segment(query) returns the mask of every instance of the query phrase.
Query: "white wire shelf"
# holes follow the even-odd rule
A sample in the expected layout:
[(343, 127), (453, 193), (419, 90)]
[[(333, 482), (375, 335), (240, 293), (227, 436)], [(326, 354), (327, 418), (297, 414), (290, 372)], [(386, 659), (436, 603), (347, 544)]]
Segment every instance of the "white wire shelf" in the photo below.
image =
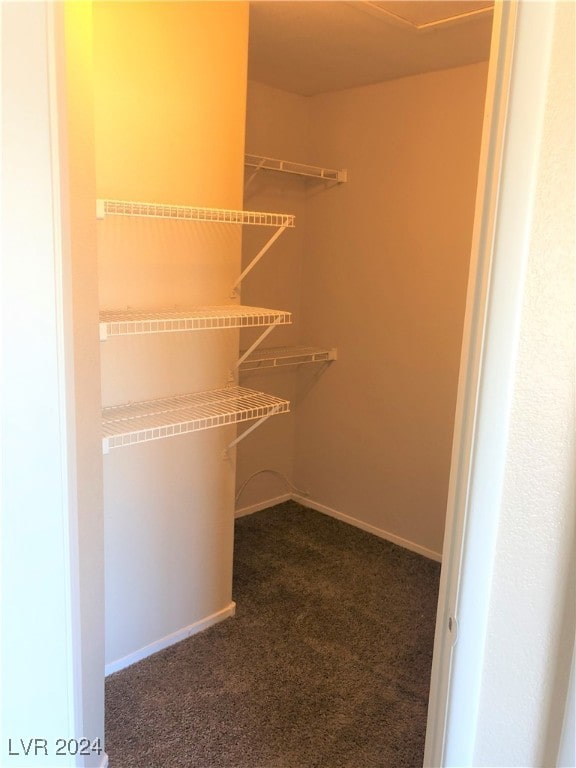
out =
[(295, 215), (287, 214), (211, 208), (205, 208), (177, 205), (137, 202), (103, 199), (97, 199), (96, 204), (97, 218), (101, 219), (108, 215), (138, 217), (172, 219), (202, 222), (223, 223), (283, 227), (295, 227)]
[(304, 346), (296, 346), (292, 347), (279, 347), (262, 349), (251, 353), (239, 366), (241, 371), (273, 368), (301, 364), (333, 361), (337, 359), (337, 350), (333, 348), (327, 348)]
[(102, 311), (100, 315), (100, 340), (103, 341), (111, 337), (121, 336), (204, 330), (213, 330), (290, 324), (292, 320), (291, 312), (239, 305), (229, 306), (212, 306), (154, 311), (140, 310)]
[(242, 422), (262, 418), (289, 411), (289, 401), (250, 389), (235, 386), (228, 388), (152, 400), (104, 408), (102, 412), (103, 422), (103, 452), (108, 453), (111, 449)]
[(279, 159), (260, 156), (259, 155), (245, 154), (245, 165), (260, 170), (269, 170), (294, 174), (301, 176), (323, 180), (329, 180), (342, 183), (347, 181), (347, 169), (330, 169), (293, 162)]

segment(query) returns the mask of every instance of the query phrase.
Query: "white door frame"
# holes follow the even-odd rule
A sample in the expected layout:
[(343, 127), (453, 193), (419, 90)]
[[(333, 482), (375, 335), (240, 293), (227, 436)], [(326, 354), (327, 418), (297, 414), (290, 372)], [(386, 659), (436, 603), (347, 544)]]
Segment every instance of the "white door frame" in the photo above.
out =
[(460, 370), (447, 513), (429, 705), (424, 766), (473, 766), (497, 532), (500, 513), (514, 370), (519, 337), (519, 325), (550, 56), (555, 4), (508, 1), (496, 4), (487, 90), (468, 290)]
[[(7, 3), (0, 7), (2, 98), (1, 146), (2, 154), (0, 225), (2, 236), (2, 318), (0, 384), (2, 391), (2, 675), (2, 703), (0, 762), (3, 766), (26, 764), (22, 756), (27, 747), (38, 765), (54, 765), (56, 738), (78, 738), (83, 732), (83, 724), (75, 447), (75, 410), (71, 310), (71, 263), (66, 234), (66, 164), (61, 151), (62, 127), (59, 111), (62, 107), (54, 10), (48, 2), (36, 3)], [(80, 765), (76, 756), (67, 753), (56, 759), (64, 766)]]

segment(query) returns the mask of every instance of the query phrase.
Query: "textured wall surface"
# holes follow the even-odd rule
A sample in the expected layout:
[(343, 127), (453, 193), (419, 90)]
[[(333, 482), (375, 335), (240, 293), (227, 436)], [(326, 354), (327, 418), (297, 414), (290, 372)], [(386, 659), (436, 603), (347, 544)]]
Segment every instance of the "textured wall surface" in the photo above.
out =
[(298, 406), (296, 479), (318, 502), (434, 554), (442, 549), (457, 383), (471, 241), (487, 67), (477, 64), (311, 98), (310, 149), (319, 165), (348, 167), (349, 181), (331, 194), (310, 196), (307, 214), (307, 241), (302, 276), (301, 322), (312, 343), (335, 345), (339, 351), (338, 363), (305, 394)]
[[(89, 736), (103, 744), (103, 635), (102, 466), (94, 200), (95, 190), (91, 63), (91, 3), (75, 4), (64, 12), (63, 3), (3, 3), (0, 10), (2, 64), (1, 143), (2, 323), (1, 360), (2, 417), (1, 544), (2, 623), (0, 765), (77, 765), (71, 754), (55, 758), (56, 739)], [(84, 764), (92, 766), (101, 763), (101, 757), (93, 753)], [(38, 738), (37, 752), (28, 740)]]
[[(98, 197), (235, 209), (241, 209), (245, 118), (248, 8), (244, 3), (114, 3), (96, 3), (94, 10), (96, 175)], [(119, 449), (104, 457), (105, 554), (106, 568), (106, 661), (109, 665), (160, 642), (230, 607), (233, 539), (234, 457), (224, 462), (222, 452), (237, 432), (232, 426)], [(230, 290), (240, 268), (241, 232), (237, 226), (163, 220), (110, 217), (97, 223), (100, 307), (108, 309), (230, 304)], [(114, 338), (101, 345), (103, 404), (109, 405), (224, 387), (238, 352), (238, 333), (233, 331)]]
[[(442, 544), (456, 390), (487, 65), (481, 64), (303, 99), (254, 82), (250, 87), (247, 115), (247, 151), (328, 167), (349, 169), (349, 181), (340, 187), (263, 174), (252, 183), (245, 204), (284, 208), (297, 214), (297, 228), (280, 242), (248, 280), (243, 295), (258, 304), (270, 300), (295, 312), (295, 327), (275, 333), (275, 338), (339, 348), (339, 360), (329, 367), (311, 366), (269, 374), (263, 387), (292, 399), (294, 415), (266, 426), (239, 450), (239, 483), (259, 469), (272, 466), (288, 475), (294, 465), (293, 479), (323, 510), (343, 515), (376, 532), (439, 558)], [(264, 474), (253, 480), (242, 495), (239, 507), (261, 502), (288, 490), (277, 477)]]
[[(285, 231), (242, 284), (242, 304), (275, 308), (292, 312), (292, 325), (276, 328), (266, 339), (263, 346), (278, 346), (304, 343), (300, 319), (300, 282), (306, 230), (306, 181), (292, 174), (260, 172), (249, 182), (255, 169), (247, 167), (244, 207), (249, 210), (277, 211), (296, 215), (296, 228)], [(287, 398), (293, 405), (290, 413), (269, 420), (239, 446), (237, 454), (237, 489), (249, 480), (238, 499), (237, 508), (242, 509), (286, 494), (290, 489), (283, 478), (294, 478), (297, 371), (294, 367), (283, 370), (247, 372), (241, 375), (241, 385)], [(249, 81), (248, 90), (246, 132), (246, 152), (305, 163), (308, 149), (308, 100), (303, 97)], [(270, 233), (245, 228), (243, 232), (243, 268), (250, 263)], [(255, 331), (242, 331), (241, 348), (247, 348), (255, 338)], [(261, 469), (274, 470), (262, 474)]]
[(574, 391), (575, 373), (574, 152), (574, 4), (557, 3), (555, 29), (526, 278), (502, 514), (499, 527), (487, 650), (488, 663), (484, 675), (475, 764), (486, 766), (555, 765), (574, 638), (575, 606), (575, 478)]

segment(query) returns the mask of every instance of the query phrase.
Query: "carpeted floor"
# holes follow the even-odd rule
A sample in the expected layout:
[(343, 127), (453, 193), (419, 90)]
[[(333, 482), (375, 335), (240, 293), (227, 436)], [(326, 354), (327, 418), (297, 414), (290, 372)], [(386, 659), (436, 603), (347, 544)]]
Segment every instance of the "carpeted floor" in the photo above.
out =
[(236, 521), (234, 595), (237, 605), (236, 616), (109, 677), (106, 683), (106, 747), (112, 768), (415, 768), (422, 765), (429, 680), (440, 565), (298, 504), (289, 502)]

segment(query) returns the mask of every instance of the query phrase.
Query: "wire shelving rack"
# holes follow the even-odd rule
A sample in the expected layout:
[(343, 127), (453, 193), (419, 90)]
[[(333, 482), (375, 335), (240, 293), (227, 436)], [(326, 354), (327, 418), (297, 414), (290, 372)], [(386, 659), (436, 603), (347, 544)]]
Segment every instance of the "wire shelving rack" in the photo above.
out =
[[(227, 388), (107, 407), (102, 410), (103, 426), (103, 452), (107, 453), (112, 449), (232, 424), (258, 419), (260, 423), (272, 415), (289, 412), (290, 404), (287, 400), (246, 388), (232, 386)], [(242, 435), (230, 444), (237, 444)]]
[(221, 330), (250, 327), (283, 325), (292, 323), (291, 312), (241, 305), (216, 306), (196, 307), (177, 309), (151, 310), (112, 310), (100, 312), (100, 340), (104, 341), (110, 337), (205, 330)]
[(261, 349), (251, 353), (239, 366), (240, 371), (258, 370), (311, 363), (330, 362), (337, 359), (337, 349), (307, 346), (294, 346), (292, 347), (278, 347)]
[(169, 219), (198, 222), (264, 226), (276, 228), (276, 232), (272, 235), (240, 275), (231, 288), (231, 298), (237, 298), (239, 285), (242, 281), (252, 270), (268, 250), (287, 228), (295, 228), (295, 216), (291, 214), (228, 209), (206, 208), (178, 205), (105, 199), (96, 199), (96, 215), (98, 219), (103, 219), (107, 216), (114, 216)]
[(97, 219), (101, 219), (111, 215), (119, 216), (153, 218), (171, 219), (200, 222), (251, 225), (291, 228), (295, 226), (295, 216), (290, 214), (199, 207), (165, 204), (104, 199), (97, 199), (96, 204)]
[[(290, 161), (250, 154), (245, 154), (245, 165), (256, 169), (256, 173), (260, 170), (269, 170), (293, 174), (310, 178), (328, 181), (334, 181), (338, 183), (342, 183), (347, 181), (347, 169), (332, 169), (309, 165)], [(251, 180), (254, 175), (248, 180), (247, 185)]]

